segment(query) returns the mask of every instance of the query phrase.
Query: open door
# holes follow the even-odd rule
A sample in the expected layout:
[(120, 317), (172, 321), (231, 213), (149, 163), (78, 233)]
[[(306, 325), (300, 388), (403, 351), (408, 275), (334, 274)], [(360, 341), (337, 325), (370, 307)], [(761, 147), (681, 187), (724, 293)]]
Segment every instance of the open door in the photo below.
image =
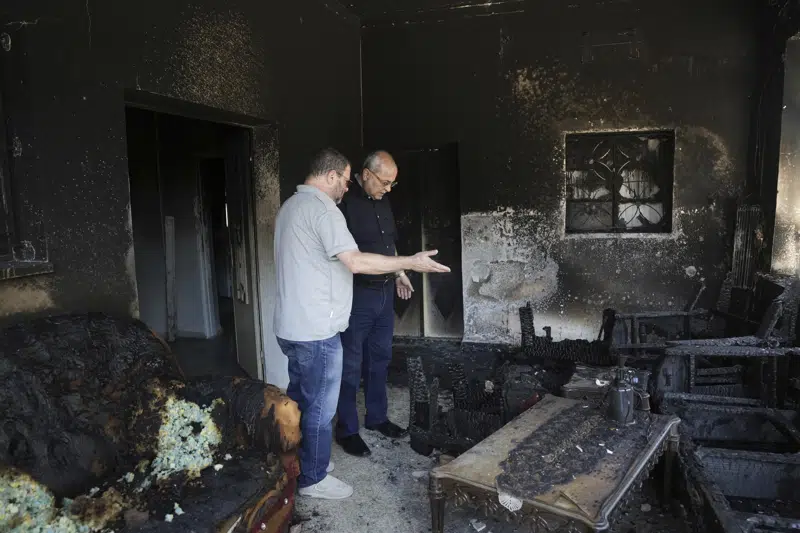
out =
[(435, 259), (451, 267), (451, 274), (408, 274), (417, 291), (410, 301), (395, 299), (395, 335), (400, 336), (446, 338), (461, 338), (463, 334), (463, 303), (461, 269), (461, 245), (458, 147), (455, 143), (438, 147), (412, 150), (392, 151), (399, 168), (398, 181), (401, 185), (390, 193), (398, 234), (397, 248), (401, 255), (413, 254), (422, 249), (438, 249), (439, 253)]
[(253, 378), (262, 379), (262, 366), (260, 352), (260, 330), (256, 328), (257, 298), (253, 283), (254, 276), (253, 215), (251, 148), (251, 131), (237, 128), (231, 132), (227, 143), (225, 163), (227, 207), (228, 220), (232, 250), (233, 304), (236, 336), (235, 340), (239, 365)]

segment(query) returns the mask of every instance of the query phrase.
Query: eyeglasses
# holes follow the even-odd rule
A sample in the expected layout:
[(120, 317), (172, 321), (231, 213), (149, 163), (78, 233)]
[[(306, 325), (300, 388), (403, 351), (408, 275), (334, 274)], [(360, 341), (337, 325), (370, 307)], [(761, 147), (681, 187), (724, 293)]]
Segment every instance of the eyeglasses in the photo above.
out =
[(366, 170), (376, 178), (381, 185), (385, 188), (393, 189), (397, 185), (397, 181), (390, 181), (381, 179), (377, 174), (372, 171), (368, 169), (364, 169)]
[[(345, 179), (345, 184), (348, 185), (351, 183), (352, 179), (348, 177), (348, 178)], [(345, 176), (345, 175), (346, 174), (337, 172), (337, 175), (341, 178)]]

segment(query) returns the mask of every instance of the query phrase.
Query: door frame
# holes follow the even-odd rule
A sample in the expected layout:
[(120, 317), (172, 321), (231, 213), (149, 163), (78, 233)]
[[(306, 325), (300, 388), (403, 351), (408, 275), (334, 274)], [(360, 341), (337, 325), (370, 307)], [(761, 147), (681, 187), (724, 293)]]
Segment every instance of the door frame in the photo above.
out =
[[(278, 125), (276, 121), (236, 113), (139, 90), (124, 89), (124, 106), (225, 125), (238, 127), (250, 130), (250, 150), (246, 205), (250, 222), (247, 226), (250, 266), (250, 293), (253, 297), (253, 305), (258, 378), (284, 388), (288, 385), (288, 373), (285, 360), (280, 351), (273, 333), (272, 321), (276, 289), (274, 279), (275, 274), (273, 250), (274, 236), (274, 219), (280, 206)], [(282, 358), (273, 357), (267, 365), (265, 354), (275, 355), (280, 354)]]

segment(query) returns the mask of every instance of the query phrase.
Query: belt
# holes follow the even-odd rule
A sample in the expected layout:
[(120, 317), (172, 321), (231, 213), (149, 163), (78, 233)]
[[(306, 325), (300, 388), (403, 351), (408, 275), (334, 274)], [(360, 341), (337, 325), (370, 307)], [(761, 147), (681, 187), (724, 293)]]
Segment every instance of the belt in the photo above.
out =
[(381, 278), (365, 278), (358, 276), (354, 277), (354, 284), (364, 287), (380, 288), (386, 285), (390, 282), (395, 279), (394, 276), (388, 276)]

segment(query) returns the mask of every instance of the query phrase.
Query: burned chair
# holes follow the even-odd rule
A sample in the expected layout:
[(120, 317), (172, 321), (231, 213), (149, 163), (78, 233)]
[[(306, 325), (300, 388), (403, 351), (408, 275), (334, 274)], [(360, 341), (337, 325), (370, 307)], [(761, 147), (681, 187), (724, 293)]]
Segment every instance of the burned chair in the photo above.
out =
[(616, 359), (612, 354), (610, 350), (616, 319), (616, 312), (611, 309), (604, 310), (600, 330), (596, 340), (590, 341), (583, 339), (566, 339), (559, 341), (553, 341), (550, 327), (544, 327), (545, 336), (537, 336), (531, 303), (519, 309), (523, 353), (530, 361), (553, 361), (596, 366), (611, 366), (616, 364)]
[[(666, 341), (671, 338), (690, 338), (692, 334), (692, 323), (698, 319), (705, 320), (710, 316), (710, 311), (696, 307), (707, 288), (702, 282), (684, 310), (662, 310), (627, 313), (615, 313), (614, 351), (626, 355), (642, 356), (648, 353), (659, 354), (667, 347)], [(673, 327), (671, 332), (656, 326), (663, 321), (677, 321), (677, 327)]]
[(651, 391), (657, 403), (663, 394), (668, 392), (757, 398), (765, 405), (776, 406), (782, 404), (791, 383), (777, 378), (788, 365), (778, 361), (792, 351), (798, 302), (798, 287), (793, 278), (768, 275), (761, 273), (756, 275), (751, 287), (733, 287), (730, 275), (723, 286), (717, 307), (707, 310), (696, 307), (706, 288), (702, 284), (684, 311), (652, 311), (636, 313), (616, 313), (617, 326), (612, 351), (640, 360), (655, 362)]
[[(565, 339), (554, 341), (549, 327), (542, 328), (545, 336), (537, 336), (531, 304), (519, 308), (522, 337), (522, 350), (527, 360), (538, 364), (560, 366), (564, 377), (558, 387), (550, 388), (551, 392), (568, 398), (590, 400), (596, 402), (602, 401), (615, 374), (613, 367), (620, 362), (618, 353), (614, 350), (613, 337), (619, 315), (612, 309), (607, 309), (603, 312), (601, 324), (597, 338), (593, 340), (579, 339)], [(638, 382), (643, 379), (643, 386), (646, 391), (649, 371), (645, 369), (631, 369), (632, 380)]]
[(664, 356), (657, 369), (662, 386), (660, 392), (682, 392), (733, 397), (746, 397), (758, 399), (766, 406), (775, 407), (782, 403), (786, 393), (786, 383), (782, 384), (778, 378), (780, 368), (788, 369), (788, 363), (779, 361), (793, 352), (794, 323), (797, 307), (797, 287), (793, 279), (759, 274), (747, 306), (747, 313), (742, 315), (724, 314), (725, 333), (737, 335), (720, 338), (696, 339), (668, 341)]
[(682, 417), (680, 429), (681, 441), (679, 460), (683, 487), (682, 495), (695, 531), (719, 533), (766, 532), (788, 532), (800, 529), (800, 493), (796, 490), (800, 479), (800, 434), (798, 427), (800, 416), (796, 411), (783, 411), (753, 406), (757, 401), (749, 399), (666, 393), (661, 405), (663, 411)]
[(545, 391), (531, 368), (509, 363), (496, 365), (490, 369), (471, 369), (468, 373), (462, 363), (450, 363), (438, 368), (432, 364), (428, 365), (427, 372), (421, 356), (409, 357), (407, 363), (409, 373), (410, 405), (409, 430), (412, 448), (418, 453), (428, 455), (436, 448), (456, 455), (464, 452), (497, 430), (510, 420), (529, 407), (535, 404)]
[(532, 308), (529, 304), (519, 309), (522, 329), (522, 350), (518, 353), (497, 354), (493, 365), (470, 368), (459, 362), (438, 365), (419, 356), (407, 358), (410, 394), (410, 412), (409, 429), (412, 449), (427, 456), (436, 448), (455, 454), (462, 453), (487, 437), (532, 406), (546, 394), (558, 394), (574, 373), (577, 364), (611, 365), (614, 361), (609, 351), (610, 333), (613, 328), (613, 311), (606, 312), (599, 339), (593, 342), (582, 339), (553, 340), (549, 328), (544, 328), (545, 336), (537, 336), (534, 328)]
[(0, 503), (0, 530), (18, 533), (30, 531), (166, 531), (287, 532), (292, 515), (296, 477), (299, 473), (296, 450), (300, 437), (298, 407), (278, 389), (256, 380), (235, 378), (185, 380), (166, 345), (138, 321), (92, 314), (50, 318), (17, 324), (0, 331)]

